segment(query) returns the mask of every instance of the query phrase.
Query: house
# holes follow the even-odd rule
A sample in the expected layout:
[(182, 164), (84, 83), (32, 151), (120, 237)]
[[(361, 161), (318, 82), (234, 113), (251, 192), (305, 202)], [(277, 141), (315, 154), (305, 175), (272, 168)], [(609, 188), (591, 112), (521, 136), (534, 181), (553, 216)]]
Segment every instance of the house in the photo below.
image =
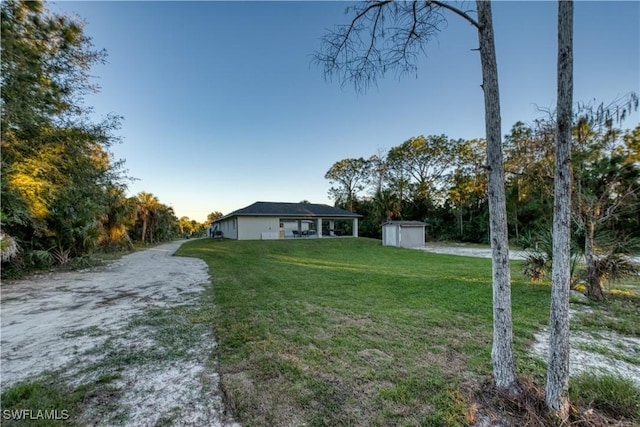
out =
[(323, 204), (268, 202), (256, 202), (256, 203), (230, 213), (212, 222), (211, 229), (221, 231), (226, 238), (241, 240), (262, 240), (311, 237), (318, 238), (348, 235), (358, 237), (358, 220), (362, 215)]
[(390, 221), (383, 224), (382, 229), (382, 242), (384, 246), (395, 246), (409, 248), (425, 246), (425, 223), (418, 221)]

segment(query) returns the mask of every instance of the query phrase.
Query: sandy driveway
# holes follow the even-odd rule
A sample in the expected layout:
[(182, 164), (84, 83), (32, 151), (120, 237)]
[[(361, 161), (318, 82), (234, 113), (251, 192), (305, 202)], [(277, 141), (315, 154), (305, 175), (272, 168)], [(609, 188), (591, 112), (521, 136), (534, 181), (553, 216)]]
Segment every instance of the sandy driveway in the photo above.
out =
[[(486, 258), (492, 258), (492, 251), (490, 247), (485, 248), (468, 246), (463, 244), (459, 245), (449, 245), (445, 246), (441, 245), (427, 243), (424, 247), (420, 247), (416, 248), (429, 252), (445, 254), (466, 256)], [(509, 250), (509, 258), (514, 259), (521, 260), (525, 259), (526, 255), (525, 251), (513, 250)]]
[[(40, 275), (28, 280), (3, 283), (1, 297), (1, 381), (2, 389), (48, 370), (60, 370), (65, 380), (74, 385), (85, 384), (115, 365), (103, 362), (111, 355), (145, 354), (144, 349), (157, 353), (161, 345), (155, 342), (153, 327), (142, 322), (136, 327), (132, 321), (155, 307), (189, 306), (210, 282), (206, 263), (200, 259), (171, 256), (184, 241), (178, 241), (128, 255), (106, 266), (96, 269)], [(178, 357), (150, 358), (151, 363), (118, 365), (117, 379), (114, 384), (118, 389), (116, 406), (121, 410), (120, 418), (127, 425), (153, 425), (159, 420), (171, 419), (173, 425), (223, 426), (217, 375), (208, 364), (216, 344), (207, 326), (202, 326), (197, 339), (189, 344), (188, 351)], [(91, 424), (111, 424), (107, 415), (88, 414)], [(101, 363), (107, 367), (100, 371)]]

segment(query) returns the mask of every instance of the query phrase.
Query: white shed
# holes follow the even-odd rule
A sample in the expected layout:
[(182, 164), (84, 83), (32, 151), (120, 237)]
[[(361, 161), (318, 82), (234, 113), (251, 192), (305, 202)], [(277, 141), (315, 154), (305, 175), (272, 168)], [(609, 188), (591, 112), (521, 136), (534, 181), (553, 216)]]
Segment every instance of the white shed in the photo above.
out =
[(384, 246), (393, 246), (411, 248), (425, 246), (425, 223), (418, 221), (390, 221), (382, 224), (382, 242)]

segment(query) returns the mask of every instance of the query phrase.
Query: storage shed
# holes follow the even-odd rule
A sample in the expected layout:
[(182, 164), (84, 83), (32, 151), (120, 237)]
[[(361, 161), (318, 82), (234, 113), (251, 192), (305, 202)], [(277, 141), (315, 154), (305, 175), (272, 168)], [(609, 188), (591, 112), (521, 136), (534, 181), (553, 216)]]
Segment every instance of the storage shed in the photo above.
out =
[(383, 246), (393, 246), (411, 248), (425, 246), (425, 223), (418, 221), (390, 221), (382, 224), (382, 240)]

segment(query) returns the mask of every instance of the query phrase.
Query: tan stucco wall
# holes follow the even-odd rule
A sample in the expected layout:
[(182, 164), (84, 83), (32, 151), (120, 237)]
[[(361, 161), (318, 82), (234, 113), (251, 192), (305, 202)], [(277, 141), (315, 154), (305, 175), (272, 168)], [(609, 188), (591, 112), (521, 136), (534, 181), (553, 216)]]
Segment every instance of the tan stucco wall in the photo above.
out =
[(223, 220), (216, 223), (216, 225), (223, 233), (224, 238), (237, 239), (238, 236), (237, 231), (237, 227), (236, 218), (228, 218), (230, 219)]
[(238, 217), (238, 228), (239, 232), (238, 237), (239, 240), (262, 240), (262, 232), (269, 232), (278, 233), (280, 223), (278, 217), (246, 217)]

